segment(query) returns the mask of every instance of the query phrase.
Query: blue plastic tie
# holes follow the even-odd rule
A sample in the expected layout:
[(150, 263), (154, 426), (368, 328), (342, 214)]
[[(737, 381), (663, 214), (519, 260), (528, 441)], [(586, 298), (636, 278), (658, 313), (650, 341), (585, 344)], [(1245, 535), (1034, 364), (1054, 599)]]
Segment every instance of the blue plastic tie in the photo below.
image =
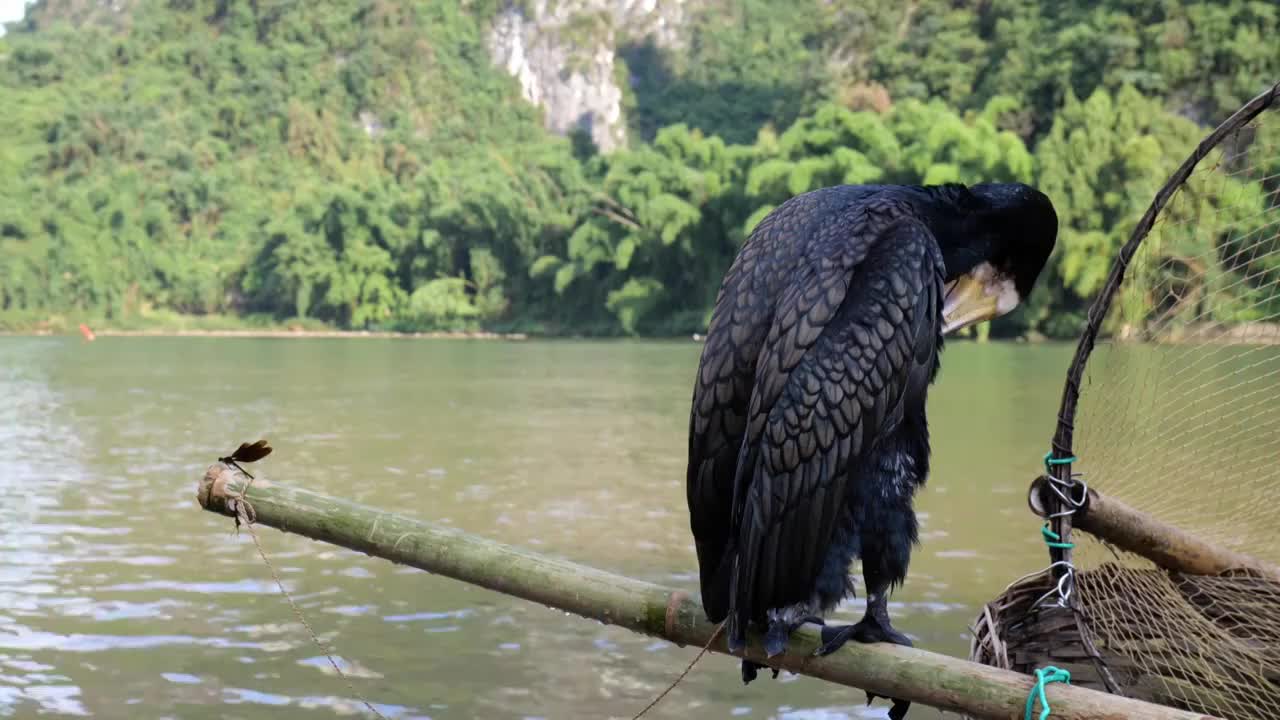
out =
[(1051, 466), (1058, 465), (1070, 464), (1077, 461), (1076, 456), (1071, 456), (1064, 458), (1056, 458), (1052, 457), (1052, 451), (1048, 451), (1044, 457), (1044, 461), (1047, 471), (1051, 471)]
[(1074, 543), (1066, 542), (1062, 542), (1059, 534), (1053, 531), (1048, 522), (1042, 528), (1042, 536), (1044, 537), (1046, 545), (1051, 548), (1070, 549), (1074, 547)]
[(1070, 672), (1053, 666), (1049, 666), (1035, 671), (1037, 681), (1029, 693), (1026, 705), (1024, 720), (1033, 720), (1034, 703), (1038, 700), (1042, 708), (1037, 720), (1048, 720), (1051, 710), (1045, 691), (1045, 686), (1051, 683), (1058, 682), (1070, 685)]

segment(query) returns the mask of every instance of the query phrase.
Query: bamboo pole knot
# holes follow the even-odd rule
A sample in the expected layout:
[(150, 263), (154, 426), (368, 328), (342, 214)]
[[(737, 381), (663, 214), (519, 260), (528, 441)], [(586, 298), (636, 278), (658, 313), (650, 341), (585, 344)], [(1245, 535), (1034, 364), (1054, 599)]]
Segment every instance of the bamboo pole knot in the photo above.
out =
[(679, 610), (688, 596), (686, 592), (679, 590), (675, 590), (670, 593), (665, 610), (665, 633), (669, 638), (676, 634), (678, 620)]
[[(206, 471), (197, 489), (197, 501), (203, 509), (235, 518), (237, 531), (241, 523), (248, 524), (256, 521), (256, 512), (246, 496), (250, 486), (256, 484), (262, 487), (270, 487), (270, 481), (249, 476), (241, 470), (220, 461), (210, 466)], [(240, 478), (247, 480), (242, 486), (234, 487)]]
[(226, 487), (226, 472), (229, 468), (224, 463), (216, 463), (208, 467), (197, 488), (197, 501), (203, 509), (221, 514), (226, 514), (226, 502), (227, 498)]

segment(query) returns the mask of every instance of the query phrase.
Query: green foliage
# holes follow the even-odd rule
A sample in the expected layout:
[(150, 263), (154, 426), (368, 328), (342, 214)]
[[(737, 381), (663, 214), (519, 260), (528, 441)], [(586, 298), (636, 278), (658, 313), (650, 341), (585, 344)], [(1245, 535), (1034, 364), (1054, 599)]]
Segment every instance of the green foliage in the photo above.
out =
[(787, 125), (818, 103), (826, 73), (822, 56), (812, 51), (822, 30), (816, 6), (807, 13), (792, 3), (775, 0), (708, 0), (685, 4), (690, 17), (685, 24), (686, 50), (680, 54), (664, 53), (647, 40), (626, 45), (620, 51), (634, 77), (633, 90), (638, 104), (629, 124), (643, 139), (653, 138), (661, 127), (680, 123), (735, 143), (748, 143), (759, 128), (768, 123)]
[[(1086, 305), (1155, 189), (1205, 130), (1280, 74), (1278, 7), (1258, 0), (1134, 2), (810, 2), (700, 0), (686, 3), (681, 43), (663, 50), (599, 12), (574, 14), (568, 38), (587, 48), (612, 35), (632, 146), (600, 157), (583, 137), (557, 138), (543, 130), (541, 110), (521, 101), (516, 82), (488, 59), (489, 22), (504, 2), (439, 3), (341, 0), (304, 7), (283, 1), (138, 0), (124, 13), (100, 12), (96, 5), (40, 3), (0, 41), (0, 103), (13, 130), (0, 151), (0, 324), (99, 318), (121, 327), (144, 321), (277, 322), (420, 330), (524, 327), (549, 332), (665, 334), (703, 331), (722, 276), (745, 236), (772, 208), (797, 193), (840, 183), (1036, 182), (1053, 197), (1062, 221), (1062, 241), (1031, 301), (993, 326), (993, 333), (1068, 336), (1078, 332)], [(1217, 287), (1214, 304), (1169, 306), (1170, 317), (1249, 320), (1275, 313), (1259, 289), (1280, 279), (1280, 260), (1255, 219), (1271, 184), (1233, 185), (1241, 199), (1218, 232), (1193, 232), (1192, 218), (1218, 213), (1219, 194), (1189, 190), (1156, 244), (1162, 262), (1123, 301), (1144, 309), (1169, 292), (1202, 298)], [(1254, 157), (1258, 179), (1280, 174), (1280, 153)], [(1204, 268), (1187, 259), (1217, 256)]]
[[(712, 304), (719, 279), (744, 236), (736, 230), (746, 207), (740, 192), (744, 167), (751, 154), (750, 148), (729, 145), (678, 124), (661, 130), (652, 145), (613, 154), (601, 162), (606, 169), (592, 207), (567, 239), (561, 252), (540, 257), (531, 268), (531, 275), (541, 277), (554, 273), (554, 291), (587, 311), (582, 319), (600, 322), (599, 310), (613, 314), (619, 328), (627, 333), (656, 329), (652, 320), (656, 314), (669, 322), (694, 300), (699, 308)], [(695, 322), (678, 330), (693, 333), (701, 324)]]
[[(566, 141), (547, 137), (534, 108), (513, 102), (513, 81), (487, 64), (483, 21), (450, 5), (347, 1), (301, 13), (282, 3), (138, 3), (127, 36), (94, 26), (15, 29), (7, 37), (0, 100), (15, 112), (20, 135), (0, 156), (1, 179), (19, 195), (0, 221), (6, 261), (0, 264), (0, 308), (6, 312), (73, 311), (114, 320), (153, 305), (190, 313), (265, 313), (279, 317), (315, 318), (347, 328), (404, 325), (426, 328), (477, 324), (507, 313), (512, 293), (537, 296), (522, 270), (550, 243), (568, 233), (589, 192), (583, 169)], [(462, 287), (469, 312), (435, 300), (443, 288)], [(410, 71), (409, 57), (430, 66), (430, 72)]]
[(757, 145), (757, 162), (748, 175), (747, 193), (775, 205), (795, 194), (837, 184), (883, 183), (927, 183), (1032, 180), (1033, 159), (1021, 140), (1011, 132), (998, 130), (994, 120), (1005, 101), (998, 99), (981, 115), (964, 118), (940, 102), (906, 101), (883, 115), (868, 111), (852, 111), (836, 105), (824, 105), (812, 116), (802, 118), (775, 140), (770, 132), (762, 134)]
[(1081, 103), (1070, 92), (1047, 137), (1037, 146), (1041, 189), (1053, 198), (1060, 216), (1060, 240), (1054, 254), (1056, 261), (1044, 283), (1055, 291), (1041, 300), (1055, 307), (1054, 334), (1072, 334), (1082, 328), (1087, 301), (1102, 287), (1115, 253), (1128, 237), (1157, 190), (1183, 159), (1180, 155), (1167, 152), (1163, 148), (1192, 148), (1204, 133), (1193, 122), (1165, 113), (1157, 101), (1144, 98), (1135, 88), (1125, 86), (1114, 100), (1106, 90), (1098, 90)]
[(1104, 0), (1100, 2), (1026, 2), (1022, 0), (993, 0), (978, 4), (930, 0), (885, 5), (878, 24), (897, 28), (891, 42), (879, 44), (868, 60), (870, 77), (882, 80), (894, 98), (939, 98), (963, 109), (979, 108), (998, 95), (1015, 98), (1020, 110), (1007, 121), (1025, 137), (1035, 139), (1048, 130), (1068, 93), (1087, 98), (1098, 88), (1117, 94), (1125, 84), (1168, 101), (1168, 106), (1192, 113), (1202, 122), (1218, 121), (1261, 90), (1261, 84), (1280, 75), (1280, 55), (1270, 40), (1280, 28), (1280, 6), (1264, 0)]

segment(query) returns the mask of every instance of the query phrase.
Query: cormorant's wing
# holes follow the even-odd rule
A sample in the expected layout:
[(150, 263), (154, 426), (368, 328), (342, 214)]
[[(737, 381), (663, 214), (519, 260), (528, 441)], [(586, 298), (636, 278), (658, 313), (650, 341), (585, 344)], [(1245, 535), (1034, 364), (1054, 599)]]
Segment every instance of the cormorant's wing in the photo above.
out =
[(776, 298), (793, 276), (805, 250), (804, 229), (814, 221), (813, 207), (833, 193), (818, 191), (790, 199), (770, 214), (754, 229), (725, 275), (710, 321), (697, 372), (691, 406), (687, 474), (687, 499), (700, 572), (702, 603), (710, 621), (719, 622), (727, 615), (730, 603), (729, 584), (733, 554), (729, 553), (734, 474), (746, 426), (746, 417), (758, 357), (774, 317)]
[(899, 417), (904, 387), (931, 379), (933, 351), (938, 343), (943, 277), (942, 257), (931, 232), (896, 202), (869, 202), (818, 227), (799, 268), (784, 289), (757, 366), (745, 438), (736, 466), (732, 526), (738, 551), (729, 592), (734, 606), (730, 624), (730, 643), (741, 638), (749, 619), (762, 617), (767, 609), (808, 601), (845, 497), (848, 470)]

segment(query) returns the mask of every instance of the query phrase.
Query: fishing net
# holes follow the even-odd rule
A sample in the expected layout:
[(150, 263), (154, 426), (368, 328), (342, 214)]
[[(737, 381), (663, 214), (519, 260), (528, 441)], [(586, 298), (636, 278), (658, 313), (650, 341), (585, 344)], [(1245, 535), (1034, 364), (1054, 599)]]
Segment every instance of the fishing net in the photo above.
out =
[(1254, 569), (1234, 568), (1213, 574), (1194, 574), (1156, 565), (1150, 552), (1128, 552), (1079, 528), (1070, 532), (1072, 502), (1042, 502), (1065, 513), (1049, 526), (1074, 546), (1054, 548), (1047, 571), (1015, 582), (978, 617), (971, 656), (976, 661), (1029, 673), (1048, 664), (1072, 670), (1072, 683), (1227, 719), (1280, 717), (1280, 579), (1269, 572), (1280, 565), (1280, 354), (1280, 88), (1279, 84), (1244, 107), (1206, 139), (1159, 194), (1122, 254), (1089, 318), (1099, 340), (1083, 339), (1069, 378), (1053, 450), (1062, 467), (1048, 467), (1060, 492), (1077, 503), (1089, 488), (1215, 547), (1247, 555)]

